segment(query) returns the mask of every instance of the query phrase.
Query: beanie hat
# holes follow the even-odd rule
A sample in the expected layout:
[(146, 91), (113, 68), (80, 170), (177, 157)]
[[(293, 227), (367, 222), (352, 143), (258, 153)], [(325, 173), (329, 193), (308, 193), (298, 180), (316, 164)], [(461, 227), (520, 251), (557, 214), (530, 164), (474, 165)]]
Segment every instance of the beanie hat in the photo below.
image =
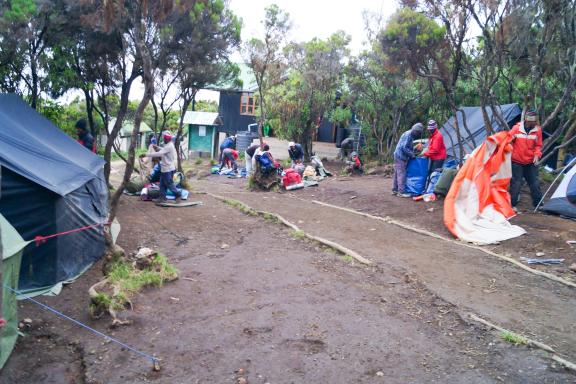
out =
[(530, 110), (526, 112), (524, 120), (527, 122), (537, 122), (537, 114), (535, 110)]
[(427, 129), (433, 131), (431, 130), (436, 130), (438, 128), (437, 124), (435, 120), (429, 120), (428, 124)]

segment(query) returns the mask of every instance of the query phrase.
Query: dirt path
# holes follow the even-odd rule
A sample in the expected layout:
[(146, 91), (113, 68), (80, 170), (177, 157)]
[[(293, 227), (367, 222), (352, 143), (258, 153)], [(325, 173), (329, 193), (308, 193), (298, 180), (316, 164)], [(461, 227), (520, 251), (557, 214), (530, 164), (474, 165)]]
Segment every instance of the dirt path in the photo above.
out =
[(476, 313), (504, 326), (531, 336), (554, 347), (568, 358), (576, 359), (576, 290), (526, 272), (478, 251), (459, 245), (417, 234), (389, 224), (315, 204), (299, 197), (298, 191), (291, 193), (237, 193), (241, 187), (239, 183), (225, 184), (215, 177), (200, 183), (199, 187), (237, 199), (257, 209), (277, 213), (299, 226), (307, 232), (339, 243), (357, 252), (384, 268), (399, 267), (415, 275), (429, 288), (445, 300), (455, 305), (465, 317), (466, 312)]
[[(124, 227), (118, 242), (126, 248), (134, 250), (138, 246), (154, 246), (165, 252), (181, 271), (182, 278), (159, 289), (150, 289), (135, 297), (132, 326), (108, 330), (105, 321), (91, 321), (87, 315), (87, 287), (101, 277), (97, 266), (57, 297), (42, 297), (42, 301), (58, 308), (97, 329), (108, 333), (162, 359), (162, 372), (152, 373), (148, 362), (49, 314), (25, 302), (20, 305), (20, 318), (30, 317), (33, 321), (27, 337), (20, 339), (14, 354), (0, 375), (0, 383), (237, 383), (240, 376), (253, 383), (569, 383), (575, 377), (550, 363), (543, 352), (509, 344), (481, 327), (464, 323), (457, 314), (458, 309), (435, 295), (416, 279), (407, 276), (403, 264), (393, 261), (406, 255), (398, 242), (388, 241), (388, 249), (370, 253), (371, 257), (388, 255), (390, 262), (368, 267), (350, 264), (341, 257), (314, 244), (296, 239), (283, 227), (240, 213), (235, 209), (204, 195), (204, 206), (184, 209), (159, 208), (132, 198), (122, 199), (119, 217)], [(277, 209), (290, 218), (290, 210), (302, 209), (301, 202), (286, 196), (240, 194), (247, 200)], [(349, 222), (328, 237), (341, 240), (340, 231), (344, 228), (354, 231), (354, 222)], [(323, 228), (325, 220), (342, 219), (322, 211), (318, 226)], [(313, 227), (311, 210), (299, 225)], [(404, 236), (379, 227), (379, 236), (386, 234)], [(364, 254), (370, 246), (351, 243)], [(58, 363), (59, 355), (66, 363)]]

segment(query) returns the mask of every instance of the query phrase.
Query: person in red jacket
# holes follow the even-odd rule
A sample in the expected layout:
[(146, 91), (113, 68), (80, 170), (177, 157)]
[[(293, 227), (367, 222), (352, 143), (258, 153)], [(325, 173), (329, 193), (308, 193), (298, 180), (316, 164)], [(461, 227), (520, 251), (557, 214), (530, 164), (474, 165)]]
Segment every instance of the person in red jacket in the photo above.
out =
[(444, 142), (443, 136), (440, 132), (438, 128), (437, 123), (433, 120), (429, 120), (428, 124), (427, 129), (430, 135), (428, 146), (426, 150), (422, 155), (430, 159), (428, 174), (428, 178), (432, 172), (443, 167), (443, 164), (447, 156), (446, 148)]
[(542, 129), (537, 123), (537, 116), (536, 111), (532, 110), (525, 113), (524, 121), (518, 123), (511, 129), (510, 133), (513, 137), (512, 146), (513, 146), (512, 157), (512, 178), (510, 186), (511, 203), (513, 207), (516, 207), (521, 187), (524, 179), (527, 181), (530, 191), (533, 205), (535, 208), (542, 198), (538, 177), (538, 168), (537, 164), (542, 155)]

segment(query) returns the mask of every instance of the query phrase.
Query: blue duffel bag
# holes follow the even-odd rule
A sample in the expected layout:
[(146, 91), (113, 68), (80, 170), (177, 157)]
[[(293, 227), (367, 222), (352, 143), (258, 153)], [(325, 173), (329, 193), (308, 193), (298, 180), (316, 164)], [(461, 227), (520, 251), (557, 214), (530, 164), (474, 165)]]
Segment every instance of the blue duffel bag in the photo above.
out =
[(420, 157), (413, 159), (409, 160), (407, 167), (406, 174), (406, 185), (405, 192), (414, 196), (418, 196), (423, 194), (425, 187), (428, 174), (429, 162), (428, 158)]

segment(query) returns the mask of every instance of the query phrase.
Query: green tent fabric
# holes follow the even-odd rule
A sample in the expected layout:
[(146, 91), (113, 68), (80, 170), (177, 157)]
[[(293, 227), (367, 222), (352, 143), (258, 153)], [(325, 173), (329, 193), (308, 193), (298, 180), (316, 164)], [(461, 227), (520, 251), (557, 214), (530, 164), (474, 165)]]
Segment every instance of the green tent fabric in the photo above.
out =
[(22, 252), (23, 248), (31, 241), (26, 242), (3, 216), (0, 215), (1, 254), (2, 262), (0, 266), (2, 270), (0, 275), (2, 279), (2, 303), (1, 308), (2, 316), (7, 322), (6, 326), (0, 329), (0, 368), (1, 370), (13, 350), (18, 334), (17, 323), (18, 325), (17, 311), (16, 294), (5, 287), (17, 289)]

